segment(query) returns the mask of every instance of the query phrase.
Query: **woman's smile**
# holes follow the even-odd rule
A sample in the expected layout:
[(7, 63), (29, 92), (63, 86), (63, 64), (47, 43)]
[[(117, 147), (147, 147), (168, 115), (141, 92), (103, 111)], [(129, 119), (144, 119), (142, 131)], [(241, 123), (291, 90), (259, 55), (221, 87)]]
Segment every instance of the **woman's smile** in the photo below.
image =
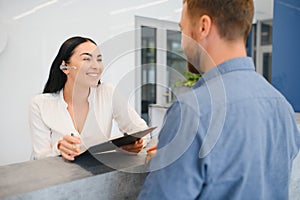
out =
[(85, 74), (91, 77), (98, 77), (99, 75), (99, 73), (95, 72), (89, 72)]

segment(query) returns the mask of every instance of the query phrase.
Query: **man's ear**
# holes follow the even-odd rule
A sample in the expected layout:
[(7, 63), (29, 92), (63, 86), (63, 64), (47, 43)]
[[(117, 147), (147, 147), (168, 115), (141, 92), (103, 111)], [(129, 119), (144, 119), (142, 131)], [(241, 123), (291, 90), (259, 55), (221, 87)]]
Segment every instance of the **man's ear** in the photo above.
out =
[(205, 38), (209, 35), (211, 31), (212, 23), (211, 17), (208, 16), (208, 15), (205, 15), (201, 16), (198, 22), (199, 25), (198, 26), (199, 39), (201, 40)]

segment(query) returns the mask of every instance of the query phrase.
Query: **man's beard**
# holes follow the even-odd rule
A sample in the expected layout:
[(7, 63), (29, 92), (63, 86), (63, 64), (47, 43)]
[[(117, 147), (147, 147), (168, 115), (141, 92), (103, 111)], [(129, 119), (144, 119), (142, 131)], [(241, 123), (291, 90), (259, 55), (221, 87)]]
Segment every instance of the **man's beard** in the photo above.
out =
[(191, 64), (188, 60), (187, 63), (187, 68), (189, 72), (196, 74), (200, 74), (200, 70), (199, 70), (192, 65), (194, 64)]
[[(187, 62), (187, 68), (189, 72), (196, 74), (203, 74), (203, 73), (200, 68), (204, 66), (201, 66), (201, 56), (203, 52), (202, 53), (201, 47), (197, 46), (189, 49), (189, 52), (186, 52)], [(193, 43), (192, 45), (194, 45)]]
[(183, 49), (187, 59), (187, 68), (189, 72), (196, 74), (203, 74), (203, 73), (201, 69), (202, 68), (204, 67), (200, 65), (203, 64), (201, 60), (203, 52), (204, 54), (205, 52), (205, 51), (201, 45), (197, 43), (197, 42), (194, 38), (192, 33), (191, 36), (191, 37), (184, 36), (186, 37), (186, 45), (184, 49)]

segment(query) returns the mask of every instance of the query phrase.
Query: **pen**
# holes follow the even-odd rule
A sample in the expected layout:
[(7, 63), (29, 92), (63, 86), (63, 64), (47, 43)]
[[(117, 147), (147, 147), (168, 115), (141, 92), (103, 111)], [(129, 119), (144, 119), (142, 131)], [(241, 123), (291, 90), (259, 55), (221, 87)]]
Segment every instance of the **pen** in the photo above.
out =
[[(73, 142), (72, 144), (72, 148), (75, 149), (74, 144)], [(72, 138), (74, 135), (74, 133), (71, 133)]]

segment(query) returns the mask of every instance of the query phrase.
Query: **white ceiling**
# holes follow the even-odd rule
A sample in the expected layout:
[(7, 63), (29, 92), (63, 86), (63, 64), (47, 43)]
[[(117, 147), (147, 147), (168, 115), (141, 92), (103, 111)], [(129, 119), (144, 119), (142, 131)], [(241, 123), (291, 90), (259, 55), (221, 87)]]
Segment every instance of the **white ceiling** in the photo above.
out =
[(255, 12), (254, 21), (259, 20), (273, 19), (273, 12), (274, 4), (274, 0), (254, 0), (255, 8)]
[[(18, 16), (21, 14), (35, 10), (45, 10), (49, 7), (55, 6), (55, 4), (60, 4), (66, 6), (74, 4), (89, 4), (94, 1), (84, 0), (86, 1), (80, 0), (29, 0), (25, 1), (15, 0), (0, 0), (0, 19), (5, 20), (9, 20), (14, 17)], [(98, 2), (102, 2), (101, 4), (106, 5), (102, 7), (105, 12), (114, 13), (117, 9), (117, 12), (122, 12), (128, 10), (128, 12), (132, 12), (135, 10), (129, 10), (137, 7), (141, 7), (142, 4), (150, 4), (146, 1), (142, 1), (130, 0), (132, 1), (116, 0), (107, 1), (102, 0), (98, 0)], [(258, 20), (273, 19), (273, 4), (274, 0), (254, 0), (255, 6), (255, 16), (254, 22)], [(180, 7), (182, 0), (159, 0), (165, 2), (169, 5), (174, 3), (174, 6), (181, 8)], [(180, 17), (180, 8), (176, 13), (178, 20)], [(157, 7), (158, 8), (162, 5), (158, 3), (157, 5), (153, 5), (150, 7)], [(174, 19), (174, 15), (172, 18)]]

